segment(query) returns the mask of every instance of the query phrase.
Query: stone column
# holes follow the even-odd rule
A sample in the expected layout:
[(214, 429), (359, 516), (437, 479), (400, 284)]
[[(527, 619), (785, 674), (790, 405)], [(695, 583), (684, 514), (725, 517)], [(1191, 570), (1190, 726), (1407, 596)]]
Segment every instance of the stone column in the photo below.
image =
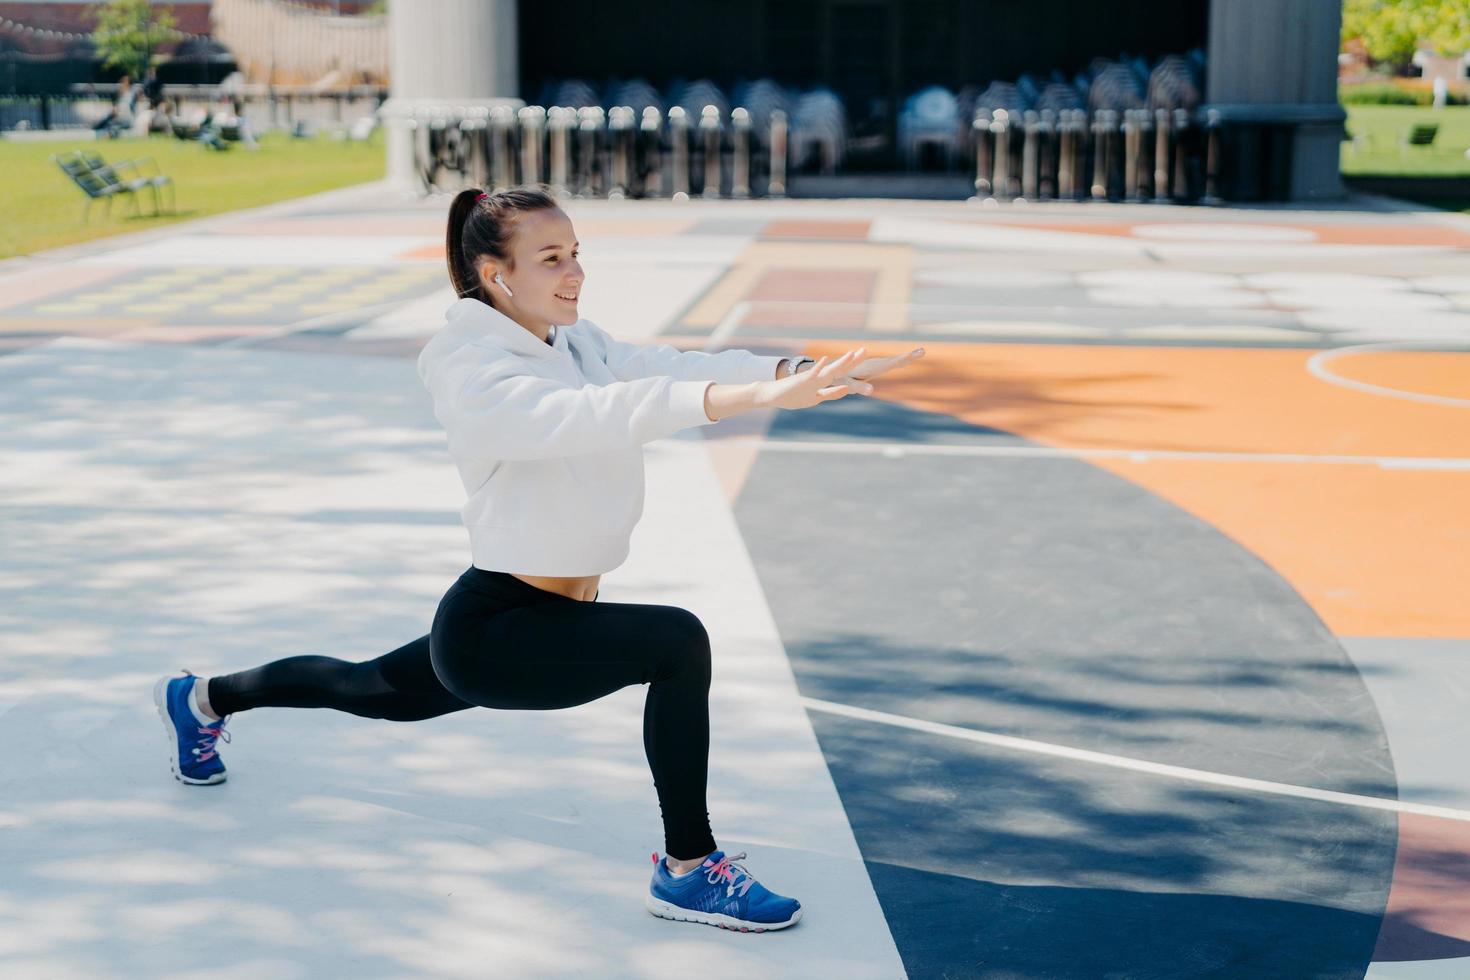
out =
[(416, 109), (448, 107), (452, 117), (462, 117), (467, 110), (505, 104), (517, 108), (525, 104), (518, 96), (517, 25), (516, 0), (390, 0), (388, 7), (390, 55), (390, 96), (382, 107), (387, 137), (387, 180), (404, 191), (420, 189), (412, 164), (412, 137), (407, 123)]
[[(1344, 192), (1339, 173), (1339, 141), (1345, 114), (1337, 99), (1337, 57), (1340, 45), (1341, 0), (1216, 0), (1210, 4), (1206, 107), (1218, 109), (1226, 125), (1247, 124), (1238, 128), (1243, 156), (1226, 162), (1228, 182), (1230, 167), (1259, 163), (1249, 157), (1278, 146), (1277, 152), (1290, 155), (1286, 186), (1291, 199), (1339, 198)], [(1279, 127), (1285, 138), (1272, 139), (1266, 127)], [(1255, 165), (1255, 173), (1272, 169)]]

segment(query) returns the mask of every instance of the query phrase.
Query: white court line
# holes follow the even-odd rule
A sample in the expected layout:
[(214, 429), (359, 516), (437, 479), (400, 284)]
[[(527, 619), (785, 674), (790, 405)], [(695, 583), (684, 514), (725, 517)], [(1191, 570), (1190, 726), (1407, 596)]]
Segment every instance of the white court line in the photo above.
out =
[(1365, 808), (1421, 815), (1470, 822), (1470, 811), (1268, 781), (1158, 763), (933, 722), (802, 696), (801, 702), (810, 710), (1003, 748), (1057, 757), (1217, 786)]
[(912, 455), (1031, 457), (1047, 459), (1073, 459), (1079, 457), (1119, 458), (1137, 462), (1146, 462), (1152, 459), (1179, 459), (1205, 461), (1369, 465), (1398, 470), (1470, 470), (1470, 458), (1452, 457), (1409, 457), (1354, 455), (1228, 452), (1139, 449), (1074, 448), (847, 442), (785, 439), (768, 439), (761, 443), (761, 451), (873, 454), (896, 458)]
[(1470, 399), (1401, 390), (1354, 380), (1332, 373), (1323, 366), (1328, 360), (1349, 354), (1376, 350), (1411, 349), (1428, 345), (1435, 348), (1443, 346), (1447, 341), (1424, 340), (1420, 341), (1396, 341), (1349, 346), (1319, 352), (1309, 359), (1306, 365), (1308, 372), (1321, 380), (1339, 386), (1374, 394), (1432, 404), (1456, 407), (1470, 407)]
[(727, 313), (705, 341), (704, 349), (709, 350), (722, 346), (738, 329), (740, 323), (748, 311), (750, 306), (749, 301), (742, 300), (733, 303)]

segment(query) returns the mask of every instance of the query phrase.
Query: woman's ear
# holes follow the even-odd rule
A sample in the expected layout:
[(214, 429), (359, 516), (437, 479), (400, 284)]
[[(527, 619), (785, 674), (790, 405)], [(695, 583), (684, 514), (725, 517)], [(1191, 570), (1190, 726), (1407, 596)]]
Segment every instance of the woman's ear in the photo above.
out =
[(499, 270), (494, 263), (487, 263), (483, 268), (482, 275), (486, 291), (490, 290), (492, 285), (507, 297), (513, 297), (513, 292), (500, 274)]
[(492, 285), (497, 270), (494, 262), (485, 262), (478, 266), (476, 270), (482, 288), (488, 291)]

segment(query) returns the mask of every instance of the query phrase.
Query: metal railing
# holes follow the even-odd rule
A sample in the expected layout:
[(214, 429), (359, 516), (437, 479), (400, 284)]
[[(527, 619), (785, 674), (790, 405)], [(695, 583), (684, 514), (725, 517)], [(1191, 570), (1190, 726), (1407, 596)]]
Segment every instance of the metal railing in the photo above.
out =
[[(715, 105), (706, 105), (697, 120), (677, 104), (664, 113), (646, 106), (639, 118), (630, 106), (569, 108), (532, 105), (517, 109), (418, 109), (405, 121), (413, 135), (414, 165), (424, 193), (473, 185), (499, 189), (523, 183), (548, 182), (557, 192), (575, 197), (688, 199), (782, 197), (788, 192), (788, 122), (785, 112), (772, 110), (766, 133), (755, 132), (748, 110), (737, 105), (723, 118)], [(1221, 129), (1218, 112), (1159, 109), (979, 110), (972, 121), (974, 199), (989, 202), (1109, 200), (1138, 203), (1217, 203)]]
[(769, 112), (770, 126), (763, 140), (755, 130), (749, 109), (734, 106), (725, 118), (714, 104), (705, 106), (696, 121), (678, 104), (663, 112), (649, 106), (639, 115), (629, 106), (544, 107), (535, 104), (517, 109), (444, 106), (414, 109), (403, 121), (410, 133), (415, 173), (425, 193), (473, 185), (495, 190), (526, 183), (548, 183), (556, 192), (574, 197), (688, 199), (696, 195), (705, 199), (785, 196), (788, 119), (780, 109)]
[(1142, 109), (1046, 110), (1017, 113), (1004, 109), (978, 109), (972, 121), (974, 201), (1001, 202), (1109, 200), (1136, 203), (1217, 203), (1222, 127), (1217, 110)]

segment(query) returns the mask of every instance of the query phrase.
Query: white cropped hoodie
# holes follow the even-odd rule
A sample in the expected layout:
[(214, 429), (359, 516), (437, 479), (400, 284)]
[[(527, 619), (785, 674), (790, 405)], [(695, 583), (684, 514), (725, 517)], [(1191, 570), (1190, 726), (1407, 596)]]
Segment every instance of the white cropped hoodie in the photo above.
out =
[(669, 345), (643, 346), (618, 341), (587, 319), (557, 328), (551, 345), (480, 300), (460, 297), (446, 310), (446, 324), (429, 340), (417, 359), (418, 372), (433, 399), (434, 413), (448, 433), (448, 447), (469, 498), (460, 512), (469, 534), (474, 567), (536, 576), (581, 576), (607, 573), (627, 559), (630, 537), (644, 506), (643, 444), (685, 428), (713, 423), (703, 408), (709, 383), (745, 383), (773, 378), (780, 358), (741, 350), (682, 352)]

